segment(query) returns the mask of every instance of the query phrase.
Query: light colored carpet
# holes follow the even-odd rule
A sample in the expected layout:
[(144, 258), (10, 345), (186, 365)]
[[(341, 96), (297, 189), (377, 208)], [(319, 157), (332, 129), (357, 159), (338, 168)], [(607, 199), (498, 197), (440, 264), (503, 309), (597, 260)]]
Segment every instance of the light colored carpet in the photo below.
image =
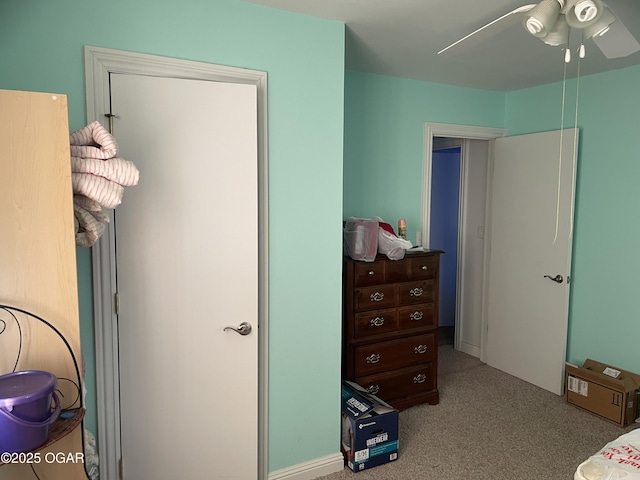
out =
[(620, 428), (565, 403), (564, 397), (558, 396), (483, 364), (476, 358), (454, 350), (450, 344), (439, 347), (439, 378), (440, 402), (437, 406), (422, 405), (409, 408), (399, 414), (399, 457), (397, 461), (357, 473), (352, 472), (348, 469), (320, 478), (329, 480), (573, 480), (576, 467), (610, 441), (638, 426)]

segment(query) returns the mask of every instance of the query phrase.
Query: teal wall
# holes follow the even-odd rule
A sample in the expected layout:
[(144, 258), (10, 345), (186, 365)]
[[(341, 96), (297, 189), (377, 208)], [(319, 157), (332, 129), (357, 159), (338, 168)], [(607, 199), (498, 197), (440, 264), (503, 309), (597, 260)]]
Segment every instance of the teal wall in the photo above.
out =
[(90, 249), (76, 247), (76, 254), (78, 287), (81, 345), (85, 371), (85, 381), (86, 395), (85, 402), (86, 408), (85, 421), (85, 427), (93, 434), (97, 441), (98, 434), (97, 419), (95, 364), (94, 341), (92, 264)]
[(396, 228), (398, 219), (403, 218), (407, 219), (407, 239), (415, 243), (415, 232), (420, 231), (424, 122), (444, 123), (502, 128), (504, 123), (504, 94), (346, 70), (345, 76), (344, 201), (344, 216), (372, 217), (379, 216)]
[[(83, 46), (90, 45), (268, 71), (269, 221), (269, 449), (269, 470), (273, 471), (339, 451), (341, 331), (341, 250), (344, 64), (344, 24), (276, 10), (234, 0), (112, 0), (104, 3), (93, 0), (59, 0), (51, 3), (32, 0), (3, 0), (0, 4), (0, 88), (67, 93), (71, 131), (86, 125)], [(82, 338), (85, 357), (92, 351), (91, 258), (89, 249), (78, 249), (78, 267)], [(90, 411), (88, 421), (96, 422)], [(92, 376), (93, 363), (87, 361)]]
[[(413, 240), (420, 227), (424, 122), (503, 127), (512, 135), (559, 128), (561, 85), (556, 84), (504, 94), (350, 71), (344, 72), (344, 26), (338, 23), (279, 11), (234, 0), (130, 1), (61, 0), (56, 2), (4, 0), (0, 4), (0, 88), (65, 93), (69, 98), (70, 129), (74, 130), (85, 125), (83, 45), (120, 49), (267, 71), (269, 76), (269, 287), (270, 317), (269, 470), (273, 471), (339, 451), (339, 432), (341, 232), (339, 227), (342, 217), (379, 215), (393, 225), (401, 216), (408, 220), (408, 238)], [(635, 273), (640, 270), (640, 258), (635, 253), (640, 227), (634, 216), (640, 195), (636, 184), (640, 171), (636, 143), (640, 106), (640, 68), (633, 68), (583, 78), (580, 83), (580, 147), (568, 360), (578, 364), (588, 357), (640, 372), (634, 346), (638, 333)], [(82, 342), (87, 361), (89, 389), (93, 384), (92, 341), (91, 258), (89, 249), (77, 250)], [(571, 126), (575, 94), (569, 94), (566, 126)], [(95, 422), (92, 412), (88, 412), (88, 423)]]
[[(640, 243), (640, 224), (637, 220), (637, 207), (640, 203), (640, 158), (637, 142), (640, 131), (640, 66), (584, 77), (579, 80), (580, 91), (578, 124), (580, 132), (574, 236), (573, 263), (567, 360), (580, 365), (587, 357), (640, 373), (640, 361), (637, 355), (637, 339), (640, 335), (637, 274), (640, 270), (640, 256), (636, 252)], [(365, 73), (346, 71), (345, 87), (344, 216), (380, 216), (393, 225), (401, 217), (407, 218), (409, 239), (415, 242), (415, 234), (420, 228), (423, 140), (424, 122), (447, 123), (505, 128), (508, 136), (559, 129), (562, 122), (562, 82), (508, 93), (480, 91)], [(574, 127), (577, 81), (567, 81), (564, 126)]]
[[(638, 288), (640, 224), (637, 213), (640, 202), (640, 157), (638, 145), (640, 134), (640, 66), (584, 77), (579, 80), (578, 123), (580, 134), (574, 232), (569, 332), (567, 360), (579, 364), (590, 358), (640, 373), (640, 358), (637, 353), (640, 334)], [(506, 94), (506, 127), (509, 135), (558, 129), (561, 123), (562, 84), (558, 83)], [(576, 81), (566, 84), (567, 108), (564, 125), (573, 128), (575, 117)]]

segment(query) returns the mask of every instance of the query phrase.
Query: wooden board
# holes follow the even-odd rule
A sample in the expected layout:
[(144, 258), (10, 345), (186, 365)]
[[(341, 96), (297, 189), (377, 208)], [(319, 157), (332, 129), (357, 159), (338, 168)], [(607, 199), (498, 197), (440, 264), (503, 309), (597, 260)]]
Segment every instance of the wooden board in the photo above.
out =
[[(78, 381), (73, 357), (81, 368), (77, 279), (71, 177), (67, 99), (66, 95), (0, 90), (0, 266), (0, 303), (30, 312), (49, 322), (51, 327), (28, 315), (19, 314), (15, 317), (0, 310), (0, 374), (17, 370), (41, 369), (55, 374), (59, 380), (63, 408), (79, 408)], [(83, 466), (75, 464), (63, 465), (39, 465), (42, 478), (63, 479), (86, 478)], [(60, 442), (48, 449), (58, 452), (82, 452), (81, 431), (77, 429)], [(32, 468), (11, 466), (0, 467), (0, 479), (34, 479)], [(60, 335), (69, 343), (68, 348)]]

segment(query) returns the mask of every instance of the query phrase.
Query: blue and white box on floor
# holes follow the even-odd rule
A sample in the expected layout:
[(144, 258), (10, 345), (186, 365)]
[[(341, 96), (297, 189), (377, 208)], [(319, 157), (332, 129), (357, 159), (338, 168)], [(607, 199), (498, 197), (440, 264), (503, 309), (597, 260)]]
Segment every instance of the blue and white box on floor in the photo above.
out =
[(377, 397), (369, 393), (356, 383), (345, 381), (342, 386), (342, 450), (347, 465), (353, 472), (358, 472), (396, 460), (398, 456), (398, 411)]

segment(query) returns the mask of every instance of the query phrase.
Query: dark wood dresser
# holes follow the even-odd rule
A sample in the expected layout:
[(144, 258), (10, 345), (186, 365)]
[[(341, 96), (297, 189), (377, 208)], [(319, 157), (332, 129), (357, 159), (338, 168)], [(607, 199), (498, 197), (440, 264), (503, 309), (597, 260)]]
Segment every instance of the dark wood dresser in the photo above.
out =
[(386, 256), (379, 255), (374, 262), (355, 261), (347, 257), (344, 261), (343, 374), (345, 379), (353, 381), (400, 410), (424, 402), (436, 405), (439, 401), (437, 386), (439, 260), (441, 251), (433, 250), (419, 253), (407, 253), (404, 259), (396, 261), (389, 260)]

